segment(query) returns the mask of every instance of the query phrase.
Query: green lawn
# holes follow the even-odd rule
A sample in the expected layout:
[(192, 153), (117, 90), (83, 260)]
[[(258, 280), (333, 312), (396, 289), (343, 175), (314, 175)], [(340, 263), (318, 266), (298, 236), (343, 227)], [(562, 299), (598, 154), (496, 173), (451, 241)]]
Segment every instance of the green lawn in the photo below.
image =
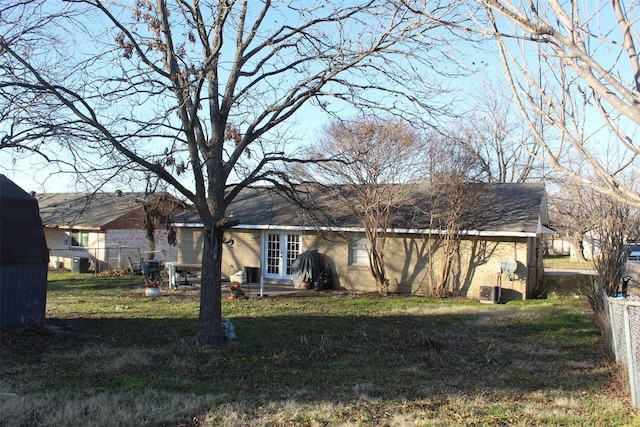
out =
[(553, 269), (567, 268), (584, 269), (595, 269), (594, 261), (579, 262), (571, 260), (570, 256), (547, 256), (549, 257), (544, 257), (543, 262), (545, 267)]
[(239, 339), (220, 350), (196, 348), (193, 338), (196, 333), (199, 297), (196, 291), (164, 291), (160, 298), (148, 299), (141, 287), (129, 288), (128, 278), (104, 278), (75, 274), (63, 277), (51, 274), (47, 302), (48, 329), (30, 326), (2, 332), (0, 352), (0, 426), (74, 425), (227, 426), (512, 426), (630, 426), (640, 424), (639, 413), (631, 407), (626, 379), (609, 357), (599, 332), (593, 325), (587, 301), (573, 298), (492, 305), (460, 300), (435, 301), (417, 297), (383, 297), (332, 292), (313, 292), (255, 300), (223, 302), (223, 314), (232, 321)]

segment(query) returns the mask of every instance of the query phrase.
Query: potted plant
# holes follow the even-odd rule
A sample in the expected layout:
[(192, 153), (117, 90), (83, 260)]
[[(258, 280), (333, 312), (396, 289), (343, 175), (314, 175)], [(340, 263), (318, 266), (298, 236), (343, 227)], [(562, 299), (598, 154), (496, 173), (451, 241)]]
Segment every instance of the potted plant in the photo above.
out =
[(311, 289), (311, 288), (313, 284), (311, 278), (307, 277), (305, 277), (305, 278), (301, 283), (301, 288), (304, 289)]
[(156, 297), (160, 296), (161, 292), (160, 291), (160, 283), (159, 281), (155, 281), (147, 280), (145, 277), (145, 295), (149, 297)]
[(149, 297), (160, 297), (160, 285), (162, 285), (162, 281), (160, 273), (160, 267), (157, 262), (151, 261), (145, 261), (140, 257), (140, 267), (142, 270), (142, 276), (144, 279), (145, 295)]
[(160, 296), (160, 286), (162, 282), (161, 280), (160, 271), (151, 271), (147, 268), (143, 268), (143, 274), (145, 285), (145, 295), (149, 297), (156, 297)]

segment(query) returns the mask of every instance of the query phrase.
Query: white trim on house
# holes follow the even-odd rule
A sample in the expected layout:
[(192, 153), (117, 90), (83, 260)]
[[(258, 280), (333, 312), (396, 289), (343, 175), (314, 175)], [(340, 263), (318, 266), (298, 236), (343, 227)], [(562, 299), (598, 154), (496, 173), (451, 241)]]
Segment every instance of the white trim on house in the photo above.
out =
[[(324, 227), (302, 226), (260, 225), (241, 224), (232, 228), (236, 229), (267, 230), (300, 231), (316, 231), (349, 232), (361, 233), (365, 231), (364, 228), (352, 227)], [(457, 234), (467, 236), (490, 237), (535, 237), (540, 234), (554, 234), (556, 232), (539, 224), (538, 230), (535, 232), (501, 231), (463, 230), (458, 231)], [(448, 230), (440, 230), (391, 228), (386, 230), (387, 233), (400, 234), (446, 234)], [(189, 223), (184, 222), (180, 223), (172, 223), (172, 226), (190, 228), (202, 228), (205, 226), (201, 223)]]
[(557, 234), (556, 231), (542, 225), (540, 218), (538, 220), (537, 228), (536, 232), (539, 234), (549, 234), (553, 235)]

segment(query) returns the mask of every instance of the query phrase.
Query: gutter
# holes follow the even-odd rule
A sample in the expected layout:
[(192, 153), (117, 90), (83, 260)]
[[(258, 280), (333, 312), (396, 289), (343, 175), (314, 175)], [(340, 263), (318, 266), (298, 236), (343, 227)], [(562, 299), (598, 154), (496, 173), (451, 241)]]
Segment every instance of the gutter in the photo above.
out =
[[(366, 230), (361, 227), (324, 227), (302, 226), (288, 226), (239, 224), (232, 229), (259, 230), (270, 230), (274, 229), (286, 231), (316, 231), (347, 232), (362, 233)], [(555, 231), (542, 227), (548, 231), (527, 232), (523, 231), (506, 231), (460, 230), (455, 234), (465, 236), (492, 237), (521, 237), (523, 238), (536, 237), (540, 234), (555, 234)], [(391, 234), (403, 234), (442, 235), (447, 234), (447, 230), (416, 229), (410, 228), (391, 228), (384, 231)], [(171, 226), (186, 228), (202, 228), (205, 226), (201, 223), (172, 223)]]

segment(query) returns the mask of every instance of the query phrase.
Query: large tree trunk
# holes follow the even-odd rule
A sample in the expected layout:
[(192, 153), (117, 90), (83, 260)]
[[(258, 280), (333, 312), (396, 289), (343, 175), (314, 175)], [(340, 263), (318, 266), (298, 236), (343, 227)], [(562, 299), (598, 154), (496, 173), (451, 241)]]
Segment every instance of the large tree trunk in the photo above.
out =
[(150, 261), (154, 259), (157, 246), (156, 245), (155, 235), (152, 234), (153, 237), (149, 237), (148, 240), (148, 253), (147, 257)]
[(222, 329), (221, 322), (222, 318), (221, 307), (221, 275), (222, 253), (222, 238), (214, 231), (205, 233), (205, 238), (202, 259), (201, 285), (199, 321), (197, 340), (200, 346), (211, 346), (218, 349), (222, 344)]
[(572, 260), (578, 262), (586, 264), (587, 260), (584, 254), (584, 244), (582, 238), (573, 238), (569, 237), (568, 239), (569, 243), (573, 246), (572, 256)]
[(370, 270), (376, 282), (377, 287), (378, 291), (381, 295), (388, 295), (389, 281), (386, 277), (386, 273), (384, 263), (383, 253), (381, 253), (376, 250), (372, 250), (370, 253)]

